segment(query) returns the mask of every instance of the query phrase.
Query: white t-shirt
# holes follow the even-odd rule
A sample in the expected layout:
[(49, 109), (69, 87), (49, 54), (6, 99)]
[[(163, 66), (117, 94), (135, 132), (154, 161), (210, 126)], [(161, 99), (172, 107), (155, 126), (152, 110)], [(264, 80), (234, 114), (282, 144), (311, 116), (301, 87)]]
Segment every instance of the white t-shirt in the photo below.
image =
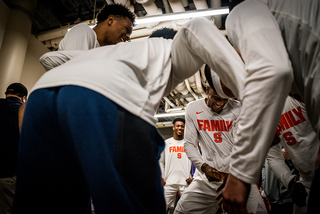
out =
[(64, 37), (59, 44), (59, 51), (64, 50), (89, 50), (97, 47), (101, 47), (97, 39), (97, 36), (94, 30), (93, 30), (86, 24), (78, 24), (70, 29)]
[[(230, 156), (234, 142), (233, 139), (233, 134), (237, 128), (236, 121), (241, 110), (240, 103), (233, 99), (229, 99), (221, 112), (219, 113), (214, 112), (211, 108), (207, 106), (204, 98), (196, 101), (189, 103), (186, 110), (185, 141), (185, 149), (189, 158), (199, 171), (202, 172), (201, 167), (204, 162), (220, 171), (228, 173), (229, 171)], [(200, 144), (202, 155), (198, 152), (197, 145), (199, 141)]]
[(168, 139), (165, 142), (165, 148), (161, 155), (159, 162), (162, 174), (162, 176), (166, 182), (166, 185), (187, 185), (186, 180), (187, 178), (191, 177), (190, 173), (191, 169), (191, 162), (188, 158), (185, 152), (184, 147), (184, 140), (175, 140), (173, 137)]
[(84, 87), (100, 93), (124, 108), (133, 114), (143, 119), (154, 126), (156, 122), (154, 115), (163, 96), (167, 94), (178, 84), (195, 73), (197, 71), (171, 72), (171, 62), (170, 53), (172, 41), (160, 38), (152, 38), (140, 42), (130, 43), (120, 43), (93, 49), (88, 51), (71, 51), (51, 52), (42, 56), (40, 60), (43, 65), (56, 63), (56, 59), (61, 59), (60, 61), (65, 63), (58, 67), (59, 63), (55, 64), (53, 69), (44, 74), (34, 86), (31, 92), (38, 89), (52, 87), (68, 85), (76, 85)]
[[(316, 134), (313, 130), (306, 114), (306, 110), (304, 104), (289, 96), (286, 100), (285, 106), (277, 129), (277, 133), (282, 141), (280, 143), (289, 154), (294, 165), (300, 174), (300, 182), (304, 184), (306, 187), (310, 188), (315, 170), (315, 162), (319, 146)], [(290, 170), (283, 166), (284, 162), (280, 147), (276, 145), (269, 150), (267, 157), (268, 162), (271, 168), (277, 177), (288, 189), (288, 185), (292, 178)]]

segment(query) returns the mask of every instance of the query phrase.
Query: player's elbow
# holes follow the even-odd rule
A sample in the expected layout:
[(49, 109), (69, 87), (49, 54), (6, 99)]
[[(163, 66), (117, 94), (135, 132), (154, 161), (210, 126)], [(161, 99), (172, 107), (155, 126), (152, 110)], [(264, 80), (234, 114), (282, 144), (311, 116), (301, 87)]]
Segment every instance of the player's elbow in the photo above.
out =
[(282, 64), (275, 65), (275, 69), (274, 69), (276, 77), (284, 81), (289, 84), (291, 84), (293, 80), (293, 73), (292, 69), (291, 64), (287, 64), (287, 65), (284, 63), (280, 63)]
[[(269, 66), (267, 66), (266, 70), (268, 74), (265, 77), (262, 73), (262, 77), (263, 78), (267, 77), (272, 85), (277, 86), (283, 87), (284, 86), (290, 86), (291, 88), (291, 84), (293, 80), (293, 74), (291, 65), (286, 65), (286, 63), (273, 63)], [(262, 69), (262, 72), (263, 72), (264, 69)]]

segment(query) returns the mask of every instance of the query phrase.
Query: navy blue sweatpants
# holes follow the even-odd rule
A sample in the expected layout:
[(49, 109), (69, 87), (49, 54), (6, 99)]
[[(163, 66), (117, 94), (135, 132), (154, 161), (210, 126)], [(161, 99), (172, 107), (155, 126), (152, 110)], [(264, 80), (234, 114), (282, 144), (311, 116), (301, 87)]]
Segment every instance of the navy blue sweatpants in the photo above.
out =
[(78, 213), (90, 213), (90, 198), (91, 196), (97, 213), (165, 213), (165, 205), (158, 158), (164, 146), (163, 140), (154, 127), (140, 118), (130, 113), (100, 94), (86, 88), (75, 86), (65, 86), (36, 90), (30, 95), (25, 112), (20, 142), (18, 165), (16, 194), (14, 204), (13, 213)]

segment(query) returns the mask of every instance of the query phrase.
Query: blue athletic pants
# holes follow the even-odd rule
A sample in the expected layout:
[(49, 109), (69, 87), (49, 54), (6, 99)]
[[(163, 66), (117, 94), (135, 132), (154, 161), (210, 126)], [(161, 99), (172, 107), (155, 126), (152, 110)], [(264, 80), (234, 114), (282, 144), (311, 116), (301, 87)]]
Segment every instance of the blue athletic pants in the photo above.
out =
[(90, 196), (92, 198), (96, 213), (165, 213), (165, 203), (158, 160), (164, 145), (163, 139), (158, 133), (155, 127), (125, 110), (102, 95), (91, 90), (77, 86), (65, 86), (36, 90), (30, 95), (25, 112), (20, 142), (17, 178), (17, 185), (13, 213), (31, 213), (35, 214), (52, 213), (90, 213)]

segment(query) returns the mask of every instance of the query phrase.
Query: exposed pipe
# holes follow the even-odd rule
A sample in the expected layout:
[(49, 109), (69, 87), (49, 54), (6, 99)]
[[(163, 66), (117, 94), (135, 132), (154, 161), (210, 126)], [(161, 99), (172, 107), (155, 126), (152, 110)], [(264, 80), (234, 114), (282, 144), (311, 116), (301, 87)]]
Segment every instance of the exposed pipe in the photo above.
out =
[(169, 0), (170, 5), (172, 9), (172, 10), (174, 13), (179, 12), (185, 11), (185, 9), (183, 5), (182, 4), (181, 0)]
[(172, 107), (176, 107), (176, 105), (170, 101), (167, 97), (163, 97), (164, 100)]
[(113, 4), (113, 1), (111, 0), (105, 0), (108, 5), (111, 4)]
[(167, 0), (162, 0), (165, 10), (166, 13), (171, 13), (170, 7)]
[(133, 13), (134, 11), (134, 7), (129, 0), (114, 0), (114, 3), (118, 3), (124, 5), (129, 8)]
[(197, 101), (199, 99), (197, 95), (193, 92), (189, 84), (188, 79), (187, 79), (184, 81), (186, 86), (189, 91), (193, 96)]
[(204, 98), (207, 96), (204, 90), (203, 89), (200, 75), (200, 71), (199, 71), (195, 74), (197, 89), (198, 91), (202, 96)]
[(196, 80), (195, 75), (192, 76), (188, 78), (188, 82), (190, 86), (191, 90), (192, 88), (195, 93), (199, 93), (197, 89)]
[(153, 0), (136, 0), (136, 2), (142, 4), (148, 15), (155, 15), (159, 13), (159, 9), (156, 5)]
[(205, 76), (205, 63), (200, 69), (201, 76), (201, 80), (202, 84), (206, 87), (207, 86), (209, 86), (208, 82)]
[[(210, 0), (211, 8), (220, 8), (221, 6), (221, 0)], [(221, 15), (216, 15), (218, 16), (214, 16), (214, 20), (215, 20), (214, 22), (217, 27), (217, 28), (221, 28)]]
[(181, 0), (183, 7), (185, 7), (189, 6), (188, 0)]
[[(183, 95), (187, 95), (189, 92), (187, 88), (186, 89), (186, 84), (187, 83), (183, 82), (179, 84), (178, 84), (175, 89)], [(189, 102), (196, 100), (192, 97), (186, 97), (188, 98), (184, 98)]]
[(206, 9), (208, 9), (208, 5), (206, 1), (207, 0), (193, 0), (194, 3), (197, 10)]

